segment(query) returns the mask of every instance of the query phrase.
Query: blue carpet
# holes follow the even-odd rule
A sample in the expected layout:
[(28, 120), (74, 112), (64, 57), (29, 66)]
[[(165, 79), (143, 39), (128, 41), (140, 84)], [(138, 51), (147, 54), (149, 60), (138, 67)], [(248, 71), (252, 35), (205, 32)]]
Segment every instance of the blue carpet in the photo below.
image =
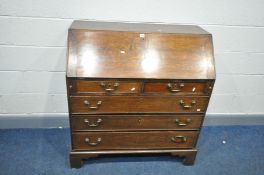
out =
[(10, 129), (0, 130), (0, 174), (3, 175), (24, 175), (38, 174), (61, 175), (74, 174), (82, 175), (86, 174), (93, 175), (122, 175), (126, 174), (137, 175), (184, 175), (264, 175), (264, 126), (220, 126), (216, 127), (203, 127), (198, 144), (198, 152), (195, 164), (194, 166), (183, 166), (180, 160), (174, 157), (166, 156), (142, 157), (114, 157), (97, 158), (86, 161), (84, 166), (80, 169), (69, 169), (68, 156), (70, 148), (70, 137), (68, 129)]

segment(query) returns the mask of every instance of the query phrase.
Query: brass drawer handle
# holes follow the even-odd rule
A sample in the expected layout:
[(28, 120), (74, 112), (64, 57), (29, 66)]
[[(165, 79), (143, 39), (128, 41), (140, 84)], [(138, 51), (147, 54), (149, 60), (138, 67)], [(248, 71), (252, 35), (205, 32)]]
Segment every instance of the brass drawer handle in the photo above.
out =
[(181, 104), (183, 108), (189, 109), (193, 107), (196, 103), (196, 101), (194, 100), (192, 100), (191, 104), (185, 104), (184, 100), (180, 100), (180, 104)]
[(171, 141), (177, 143), (183, 143), (187, 142), (187, 137), (185, 136), (173, 136), (175, 137), (171, 137)]
[(95, 127), (99, 126), (99, 125), (103, 120), (100, 118), (98, 118), (96, 122), (97, 123), (89, 123), (91, 122), (87, 119), (84, 119), (84, 121), (87, 125), (87, 126), (91, 127)]
[(176, 84), (178, 83), (171, 84), (173, 83), (168, 83), (168, 85), (167, 85), (169, 90), (172, 92), (180, 92), (183, 87), (184, 87), (184, 83)]
[(100, 137), (98, 138), (97, 138), (96, 142), (90, 142), (90, 139), (89, 138), (85, 138), (85, 142), (91, 146), (96, 146), (96, 145), (100, 144), (102, 139)]
[(103, 81), (101, 84), (100, 84), (103, 89), (107, 92), (111, 92), (117, 90), (117, 89), (119, 85), (119, 83), (114, 83), (113, 85), (110, 83), (105, 84)]
[(178, 126), (186, 126), (193, 121), (191, 120), (193, 119), (189, 118), (185, 121), (180, 121), (180, 119), (175, 119), (175, 124), (176, 122)]
[(97, 101), (96, 106), (90, 106), (92, 104), (87, 100), (85, 100), (84, 103), (85, 104), (89, 106), (89, 110), (90, 109), (95, 110), (99, 108), (99, 107), (102, 103), (102, 101)]

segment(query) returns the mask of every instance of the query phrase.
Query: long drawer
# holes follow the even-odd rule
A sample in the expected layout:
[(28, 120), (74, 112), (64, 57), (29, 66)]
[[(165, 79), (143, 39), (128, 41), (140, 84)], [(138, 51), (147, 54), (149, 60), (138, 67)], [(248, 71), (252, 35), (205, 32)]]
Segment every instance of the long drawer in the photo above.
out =
[(135, 130), (192, 130), (197, 130), (200, 128), (203, 116), (201, 115), (73, 115), (71, 118), (71, 127), (73, 131), (113, 131), (120, 130), (118, 131)]
[(206, 111), (207, 106), (209, 98), (207, 97), (201, 97), (169, 96), (71, 96), (70, 101), (71, 105), (70, 106), (72, 113), (172, 113), (202, 113)]
[(198, 131), (166, 131), (158, 132), (152, 131), (154, 132), (76, 132), (72, 134), (73, 144), (73, 150), (101, 150), (128, 149), (151, 149), (174, 148), (192, 148), (195, 146), (198, 134)]

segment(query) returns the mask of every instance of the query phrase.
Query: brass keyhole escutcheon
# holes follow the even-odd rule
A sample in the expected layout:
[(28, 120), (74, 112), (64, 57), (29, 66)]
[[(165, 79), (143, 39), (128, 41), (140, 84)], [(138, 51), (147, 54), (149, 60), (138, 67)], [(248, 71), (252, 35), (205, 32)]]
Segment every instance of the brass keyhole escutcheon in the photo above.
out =
[(144, 120), (141, 118), (138, 119), (138, 124), (141, 125), (142, 125), (142, 124)]

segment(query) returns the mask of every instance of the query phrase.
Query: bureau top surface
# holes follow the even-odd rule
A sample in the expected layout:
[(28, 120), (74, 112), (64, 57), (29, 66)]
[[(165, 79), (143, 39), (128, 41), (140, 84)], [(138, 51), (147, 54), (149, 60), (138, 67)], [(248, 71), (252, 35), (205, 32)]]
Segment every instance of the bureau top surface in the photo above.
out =
[(210, 34), (197, 26), (170, 25), (147, 23), (128, 23), (106, 22), (82, 21), (75, 21), (69, 29), (68, 38), (68, 54), (67, 77), (94, 78), (125, 78), (148, 79), (215, 79), (215, 73), (212, 38)]

